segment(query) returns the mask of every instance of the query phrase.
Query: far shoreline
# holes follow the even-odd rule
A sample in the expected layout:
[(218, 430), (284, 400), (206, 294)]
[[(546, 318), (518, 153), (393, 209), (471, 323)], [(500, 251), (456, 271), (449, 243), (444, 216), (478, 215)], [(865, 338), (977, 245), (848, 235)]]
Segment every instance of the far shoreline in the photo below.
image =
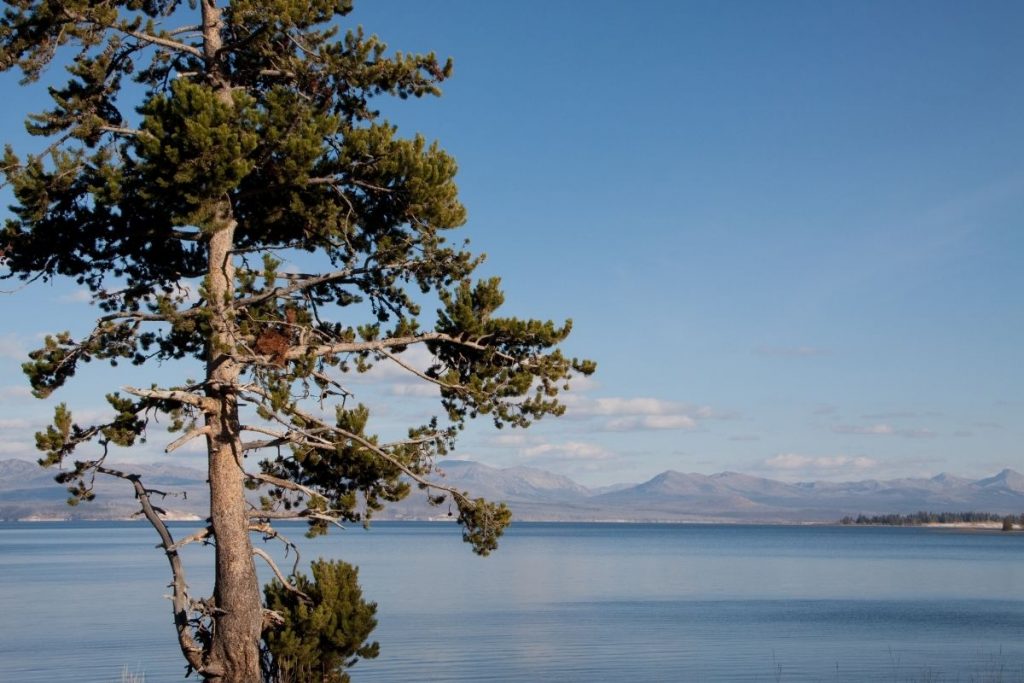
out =
[[(635, 526), (639, 525), (680, 526), (720, 526), (813, 527), (872, 528), (914, 528), (952, 532), (984, 532), (1017, 533), (1024, 532), (1024, 527), (1016, 525), (1011, 529), (1003, 529), (1001, 522), (966, 522), (903, 524), (868, 523), (856, 524), (845, 524), (840, 521), (785, 521), (727, 520), (605, 519), (581, 520), (527, 520), (513, 519), (513, 524), (545, 525), (549, 524), (580, 525), (608, 525)], [(114, 523), (147, 525), (146, 519), (124, 517), (88, 519), (31, 516), (17, 519), (2, 519), (0, 523), (26, 525), (67, 524), (80, 524), (85, 525)], [(372, 519), (369, 526), (397, 524), (451, 524), (457, 521), (453, 516), (421, 519)], [(167, 522), (177, 526), (204, 521), (199, 516), (183, 516), (168, 517)], [(305, 525), (302, 520), (288, 520), (285, 524), (289, 526)]]

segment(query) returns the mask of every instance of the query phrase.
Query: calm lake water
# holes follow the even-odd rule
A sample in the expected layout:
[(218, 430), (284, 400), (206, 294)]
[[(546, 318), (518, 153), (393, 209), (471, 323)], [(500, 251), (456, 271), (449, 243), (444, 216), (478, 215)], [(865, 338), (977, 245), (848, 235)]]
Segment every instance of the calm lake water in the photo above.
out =
[[(309, 542), (296, 527), (292, 535), (304, 548), (304, 562), (321, 555), (358, 564), (366, 597), (378, 602), (380, 657), (352, 669), (353, 681), (943, 681), (1024, 681), (1024, 535), (889, 528), (515, 523), (491, 558), (475, 558), (452, 524), (376, 523), (368, 533), (357, 527)], [(143, 523), (0, 524), (0, 682), (120, 681), (123, 671), (144, 674), (147, 683), (181, 680), (183, 665), (175, 643), (166, 586), (170, 575), (153, 531)], [(194, 595), (209, 591), (210, 558), (203, 549), (190, 548), (186, 555)], [(178, 535), (195, 525), (175, 525)]]

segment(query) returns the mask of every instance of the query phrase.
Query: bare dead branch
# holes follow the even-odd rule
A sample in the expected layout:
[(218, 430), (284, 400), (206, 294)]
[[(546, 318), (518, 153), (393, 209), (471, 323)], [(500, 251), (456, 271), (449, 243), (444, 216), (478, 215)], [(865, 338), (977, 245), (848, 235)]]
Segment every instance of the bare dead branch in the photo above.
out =
[[(148, 44), (156, 45), (202, 58), (204, 53), (197, 47), (168, 38), (149, 34), (129, 28), (126, 21), (118, 24), (105, 24), (85, 15), (71, 11), (67, 8), (62, 8), (64, 14), (74, 22), (93, 25), (106, 30), (113, 30), (134, 38)], [(179, 34), (193, 29), (187, 26), (185, 31), (179, 30)]]
[(132, 482), (136, 496), (142, 507), (143, 514), (159, 535), (161, 543), (170, 565), (172, 574), (172, 608), (180, 649), (191, 667), (199, 673), (204, 672), (203, 649), (193, 638), (190, 630), (189, 613), (191, 602), (188, 595), (184, 569), (173, 538), (168, 528), (151, 503), (149, 491), (144, 487), (139, 476), (96, 464), (95, 471)]
[(264, 473), (248, 473), (247, 471), (246, 476), (251, 479), (280, 488), (303, 493), (311, 498), (315, 497), (322, 498), (323, 496), (312, 489), (292, 481), (280, 478)]
[(382, 447), (389, 448), (401, 446), (415, 445), (419, 444), (432, 442), (444, 436), (444, 434), (439, 432), (434, 432), (420, 437), (389, 442), (383, 445)]
[[(167, 315), (130, 311), (121, 311), (105, 315), (98, 319), (98, 323), (108, 322), (112, 322), (116, 320), (133, 320), (143, 322), (168, 322), (169, 319)], [(188, 315), (188, 311), (182, 313)]]
[(202, 26), (198, 24), (193, 25), (187, 25), (168, 31), (166, 35), (178, 35), (188, 33), (201, 32)]
[(284, 445), (291, 442), (290, 440), (286, 439), (270, 439), (268, 440), (241, 442), (240, 449), (245, 452)]
[(113, 29), (146, 43), (156, 45), (195, 56), (201, 58), (204, 56), (202, 50), (194, 46), (168, 38), (148, 34), (138, 31), (129, 29), (125, 26), (112, 26)]
[(291, 347), (285, 355), (286, 359), (292, 360), (309, 356), (318, 357), (348, 353), (371, 352), (383, 352), (398, 348), (435, 341), (443, 342), (477, 351), (491, 351), (498, 358), (510, 363), (518, 362), (512, 356), (498, 352), (476, 340), (459, 338), (445, 333), (430, 332), (412, 336), (394, 337), (376, 340), (353, 342), (340, 342), (315, 346), (296, 345)]
[(263, 534), (263, 540), (278, 540), (285, 546), (285, 557), (290, 551), (294, 556), (294, 558), (291, 575), (296, 575), (301, 555), (298, 546), (287, 537), (282, 534), (267, 521), (256, 524), (250, 524), (250, 531), (257, 531)]
[(253, 555), (260, 557), (266, 562), (282, 585), (289, 591), (300, 597), (304, 601), (311, 604), (312, 602), (311, 598), (288, 581), (270, 555), (260, 548), (252, 548)]
[(455, 391), (466, 391), (464, 386), (457, 384), (450, 384), (429, 376), (423, 372), (409, 364), (396, 355), (384, 350), (379, 353), (407, 371), (411, 373), (421, 380), (434, 384), (440, 387), (449, 389)]
[(170, 453), (182, 446), (189, 441), (197, 437), (210, 433), (210, 428), (207, 426), (203, 426), (189, 431), (185, 434), (169, 444), (165, 449), (165, 453)]
[(126, 393), (143, 398), (180, 403), (194, 406), (201, 409), (215, 409), (216, 407), (210, 399), (186, 391), (176, 390), (144, 389), (135, 388), (130, 386), (124, 386), (123, 389)]
[[(303, 443), (302, 437), (308, 438), (320, 447), (330, 446), (331, 442), (319, 436), (321, 432), (330, 431), (330, 427), (324, 427), (311, 430), (303, 430), (287, 423), (275, 416), (275, 420), (287, 428), (287, 432), (256, 425), (240, 425), (240, 431), (248, 431), (265, 434), (289, 443)], [(263, 399), (268, 398), (268, 394), (256, 385), (249, 384), (239, 387), (239, 391), (252, 393)]]
[(338, 281), (352, 276), (356, 271), (352, 269), (343, 269), (321, 275), (300, 279), (291, 279), (289, 285), (274, 288), (251, 296), (238, 299), (233, 302), (237, 306), (247, 306), (259, 303), (275, 297), (283, 297), (295, 292), (304, 291), (315, 286)]
[(295, 76), (294, 72), (277, 69), (261, 69), (258, 75), (269, 77), (273, 77), (294, 78)]
[[(285, 443), (290, 442), (290, 438), (287, 432), (272, 429), (258, 425), (239, 425), (239, 431), (248, 431), (263, 434), (274, 437), (276, 440), (280, 440)], [(247, 386), (243, 387), (243, 391), (252, 390)]]
[(195, 542), (204, 541), (214, 535), (213, 528), (209, 526), (179, 540), (168, 549), (173, 550), (177, 550), (186, 545)]
[(250, 520), (297, 520), (309, 518), (310, 514), (308, 510), (263, 510), (254, 508), (247, 513)]

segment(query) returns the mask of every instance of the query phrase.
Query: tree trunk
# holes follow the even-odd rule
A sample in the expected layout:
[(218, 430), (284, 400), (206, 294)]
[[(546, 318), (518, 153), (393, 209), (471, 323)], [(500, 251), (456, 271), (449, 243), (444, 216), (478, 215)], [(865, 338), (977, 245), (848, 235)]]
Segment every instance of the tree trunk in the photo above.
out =
[(254, 565), (248, 520), (239, 432), (237, 397), (234, 388), (240, 370), (228, 354), (235, 325), (230, 303), (233, 291), (234, 270), (231, 253), (235, 225), (229, 214), (224, 216), (222, 227), (209, 238), (209, 294), (213, 317), (207, 369), (208, 394), (217, 404), (206, 413), (210, 489), (211, 501), (211, 523), (216, 543), (216, 561), (214, 598), (215, 608), (213, 637), (207, 661), (207, 677), (220, 683), (255, 683), (261, 679), (259, 649), (262, 625), (262, 600)]
[[(255, 683), (261, 680), (259, 649), (262, 626), (262, 600), (254, 564), (245, 496), (237, 397), (234, 387), (240, 369), (229, 355), (235, 341), (236, 324), (232, 303), (235, 272), (232, 253), (236, 224), (229, 198), (210, 198), (217, 203), (213, 230), (208, 239), (208, 296), (212, 315), (207, 360), (207, 394), (217, 405), (206, 412), (211, 517), (216, 545), (215, 559), (214, 626), (204, 676), (219, 683)], [(216, 0), (201, 0), (203, 43), (207, 74), (223, 103), (232, 106), (230, 79), (221, 58), (223, 18)]]

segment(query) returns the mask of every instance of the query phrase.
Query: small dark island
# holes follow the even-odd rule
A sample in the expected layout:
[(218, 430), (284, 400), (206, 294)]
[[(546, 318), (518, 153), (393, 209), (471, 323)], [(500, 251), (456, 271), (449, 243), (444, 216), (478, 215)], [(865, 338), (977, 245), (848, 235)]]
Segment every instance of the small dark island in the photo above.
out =
[(840, 520), (840, 524), (845, 525), (908, 526), (975, 526), (994, 527), (1000, 524), (1003, 531), (1010, 531), (1024, 526), (1024, 515), (1002, 515), (994, 513), (973, 511), (961, 512), (936, 512), (920, 511), (910, 514), (865, 515), (861, 514), (856, 517), (846, 516)]

